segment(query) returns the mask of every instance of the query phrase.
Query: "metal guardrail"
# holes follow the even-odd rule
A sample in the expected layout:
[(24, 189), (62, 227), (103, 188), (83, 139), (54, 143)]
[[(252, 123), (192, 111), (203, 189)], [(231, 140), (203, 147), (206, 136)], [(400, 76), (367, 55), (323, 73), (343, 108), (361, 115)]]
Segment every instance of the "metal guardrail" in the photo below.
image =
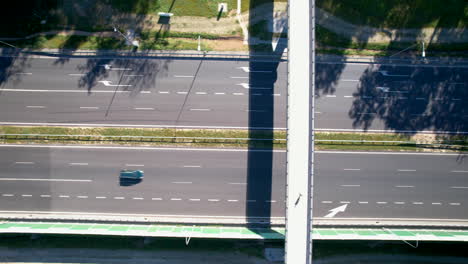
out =
[[(272, 141), (276, 144), (286, 143), (286, 139), (252, 138), (237, 138), (215, 137), (189, 137), (167, 136), (113, 136), (91, 135), (74, 135), (52, 134), (0, 134), (0, 139), (5, 140), (64, 140), (71, 141), (75, 140), (86, 141), (118, 141), (141, 142), (181, 143), (226, 143), (237, 144), (242, 143), (246, 144), (251, 141), (265, 142)], [(464, 146), (467, 140), (432, 141), (423, 142), (415, 141), (365, 140), (316, 139), (315, 142), (346, 143), (377, 144), (397, 144), (420, 145), (454, 146)]]

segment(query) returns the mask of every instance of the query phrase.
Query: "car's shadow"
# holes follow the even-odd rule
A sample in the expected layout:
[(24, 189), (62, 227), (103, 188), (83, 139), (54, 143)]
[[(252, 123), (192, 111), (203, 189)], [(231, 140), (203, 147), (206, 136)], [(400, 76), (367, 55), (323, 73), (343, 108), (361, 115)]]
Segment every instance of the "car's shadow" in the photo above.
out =
[(143, 179), (133, 179), (123, 178), (119, 178), (119, 185), (124, 187), (128, 186), (132, 186), (137, 184), (143, 181), (141, 180)]

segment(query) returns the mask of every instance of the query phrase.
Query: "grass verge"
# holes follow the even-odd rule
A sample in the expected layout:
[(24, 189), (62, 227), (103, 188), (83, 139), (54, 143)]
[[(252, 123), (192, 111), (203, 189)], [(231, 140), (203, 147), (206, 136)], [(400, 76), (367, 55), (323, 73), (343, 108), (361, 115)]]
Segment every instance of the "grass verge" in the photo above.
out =
[[(97, 145), (113, 144), (117, 145), (162, 146), (207, 147), (230, 148), (265, 148), (286, 149), (286, 131), (274, 131), (272, 140), (269, 132), (261, 131), (250, 132), (246, 130), (184, 129), (120, 128), (105, 128), (101, 127), (93, 128), (51, 127), (31, 127), (1, 126), (0, 131), (0, 143), (5, 144), (13, 143), (28, 144), (32, 143), (39, 144), (85, 144)], [(417, 135), (413, 136), (396, 134), (370, 133), (341, 133), (317, 132), (316, 137), (316, 150), (351, 150), (376, 151), (468, 151), (468, 136), (459, 135), (455, 136), (435, 136)], [(400, 141), (398, 142), (372, 142), (374, 141)], [(428, 145), (436, 142), (440, 143), (436, 145)], [(457, 141), (455, 145), (452, 141)]]

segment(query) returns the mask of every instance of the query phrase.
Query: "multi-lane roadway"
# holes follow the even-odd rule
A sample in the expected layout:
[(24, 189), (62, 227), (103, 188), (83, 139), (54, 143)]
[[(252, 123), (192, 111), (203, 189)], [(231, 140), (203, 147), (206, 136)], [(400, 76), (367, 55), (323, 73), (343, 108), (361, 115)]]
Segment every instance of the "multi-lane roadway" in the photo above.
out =
[[(0, 151), (0, 211), (74, 212), (193, 216), (268, 217), (282, 218), (285, 214), (286, 153), (282, 150), (274, 151), (270, 159), (252, 160), (246, 150), (165, 148), (143, 148), (80, 146), (12, 146), (2, 145)], [(393, 153), (317, 152), (314, 191), (314, 217), (324, 217), (334, 208), (348, 204), (345, 212), (338, 213), (334, 218), (370, 218), (383, 219), (394, 218), (417, 219), (468, 219), (468, 163), (464, 155), (452, 153)], [(138, 183), (126, 184), (119, 181), (119, 170), (123, 168), (140, 169), (145, 171), (145, 179)], [(260, 168), (258, 174), (248, 175)], [(290, 180), (294, 180), (294, 175), (290, 175)]]
[[(286, 128), (287, 63), (199, 60), (133, 59), (91, 59), (75, 58), (64, 61), (53, 58), (29, 58), (26, 63), (16, 62), (5, 68), (0, 88), (0, 121), (4, 124), (51, 124), (144, 126), (217, 127), (236, 127), (240, 128), (272, 126), (278, 128)], [(317, 65), (317, 96), (316, 127), (320, 129), (352, 129), (421, 131), (430, 130), (460, 132), (468, 130), (468, 82), (466, 78), (468, 71), (467, 67), (389, 65), (341, 63), (322, 63)]]

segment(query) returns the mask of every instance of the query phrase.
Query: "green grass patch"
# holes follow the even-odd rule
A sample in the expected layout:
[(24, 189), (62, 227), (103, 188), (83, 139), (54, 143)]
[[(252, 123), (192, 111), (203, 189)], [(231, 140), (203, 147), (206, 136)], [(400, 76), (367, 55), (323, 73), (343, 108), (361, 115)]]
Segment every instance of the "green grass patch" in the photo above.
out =
[[(412, 48), (408, 49), (408, 52), (422, 52), (422, 43), (395, 42), (377, 43), (357, 42), (337, 34), (321, 26), (317, 25), (316, 28), (316, 34), (318, 45), (318, 49), (320, 52), (327, 53), (345, 55), (381, 56), (388, 56), (413, 46)], [(426, 43), (425, 49), (428, 54), (432, 52), (443, 53), (443, 52), (452, 53), (455, 55), (463, 55), (468, 49), (468, 43), (439, 43), (441, 44)]]
[(468, 24), (468, 2), (465, 0), (398, 0), (386, 1), (364, 0), (317, 0), (317, 6), (341, 18), (354, 24), (374, 27), (401, 28), (413, 28), (434, 27), (439, 28), (443, 27), (454, 28), (465, 28)]
[[(125, 44), (124, 40), (114, 38), (89, 36), (70, 36), (56, 35), (54, 36), (41, 36), (27, 40), (15, 41), (10, 41), (9, 43), (21, 48), (44, 49), (42, 48), (61, 49), (83, 50), (118, 49), (120, 50), (125, 49), (131, 49), (131, 46)], [(198, 44), (196, 40), (189, 39), (165, 38), (166, 39), (144, 40), (140, 42), (139, 50), (196, 50)], [(209, 50), (206, 46), (204, 50)]]
[[(241, 148), (263, 148), (286, 149), (286, 131), (253, 131), (241, 130), (189, 129), (162, 129), (140, 128), (84, 128), (62, 127), (29, 127), (1, 126), (0, 134), (20, 134), (16, 136), (0, 136), (0, 143), (6, 144), (12, 143), (61, 144), (102, 144), (142, 146), (175, 146), (198, 147)], [(424, 142), (414, 140), (411, 136), (398, 134), (364, 133), (335, 133), (317, 132), (315, 145), (317, 150), (341, 150), (398, 151), (468, 151), (468, 136), (463, 135), (451, 136), (439, 136)], [(404, 141), (402, 142), (368, 142), (370, 141)], [(441, 144), (435, 145), (422, 144), (435, 142), (434, 140)], [(454, 146), (454, 140), (458, 140)], [(356, 142), (345, 142), (351, 140)]]
[(121, 12), (143, 14), (156, 14), (159, 12), (168, 12), (178, 16), (191, 16), (214, 17), (218, 16), (218, 3), (228, 3), (228, 11), (237, 8), (237, 0), (182, 0), (184, 1), (176, 0), (131, 0), (133, 1), (125, 0), (111, 0), (107, 2), (113, 7)]

